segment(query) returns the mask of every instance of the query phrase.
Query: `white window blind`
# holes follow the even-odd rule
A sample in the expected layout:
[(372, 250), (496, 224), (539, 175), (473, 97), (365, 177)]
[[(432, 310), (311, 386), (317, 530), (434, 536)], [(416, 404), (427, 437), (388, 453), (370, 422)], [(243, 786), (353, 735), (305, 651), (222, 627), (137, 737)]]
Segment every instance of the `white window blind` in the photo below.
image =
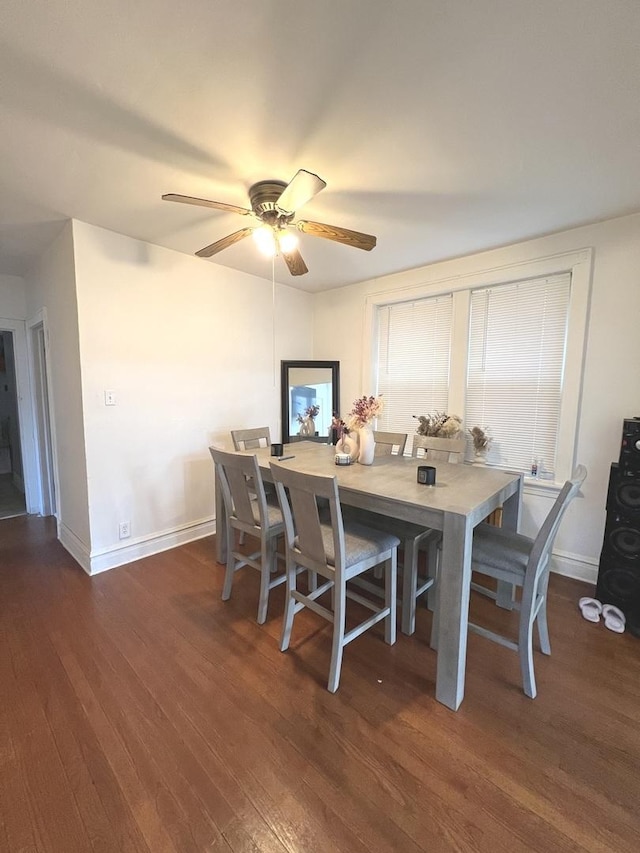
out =
[(442, 296), (422, 299), (411, 302), (381, 306), (377, 313), (377, 393), (382, 394), (385, 406), (376, 426), (380, 430), (415, 433), (417, 423), (412, 417), (447, 409), (452, 318), (452, 295), (448, 294)]
[(562, 393), (564, 361), (571, 276), (566, 274), (472, 291), (468, 370), (466, 396), (465, 429), (477, 425), (488, 430), (493, 437), (488, 458), (490, 462), (528, 473), (534, 461), (549, 474), (554, 472)]

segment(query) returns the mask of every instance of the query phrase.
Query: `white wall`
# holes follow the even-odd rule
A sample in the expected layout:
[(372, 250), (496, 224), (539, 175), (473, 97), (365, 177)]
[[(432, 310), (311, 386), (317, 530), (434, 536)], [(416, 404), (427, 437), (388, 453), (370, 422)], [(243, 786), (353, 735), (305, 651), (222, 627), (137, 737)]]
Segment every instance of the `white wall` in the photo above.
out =
[(81, 557), (90, 550), (90, 533), (81, 383), (72, 227), (69, 221), (59, 235), (39, 259), (36, 265), (25, 278), (27, 305), (27, 321), (42, 312), (46, 313), (48, 334), (47, 355), (50, 372), (54, 453), (57, 460), (58, 481), (56, 485), (56, 500), (59, 537), (75, 557), (87, 568)]
[[(73, 226), (90, 523), (91, 571), (97, 571), (211, 532), (214, 512), (213, 467), (208, 447), (214, 443), (231, 448), (230, 429), (268, 424), (275, 439), (280, 437), (280, 359), (312, 358), (312, 295), (277, 285), (275, 321), (276, 348), (273, 352), (272, 282), (75, 221)], [(118, 526), (122, 520), (131, 523), (131, 539), (119, 541)], [(116, 406), (104, 406), (104, 390), (116, 392)], [(265, 275), (269, 276), (269, 262), (265, 261)]]
[(24, 320), (26, 317), (26, 299), (25, 284), (22, 278), (15, 276), (0, 274), (0, 318), (5, 318), (19, 320)]
[[(606, 516), (605, 508), (610, 462), (618, 460), (623, 418), (640, 414), (640, 333), (640, 215), (633, 215), (553, 235), (497, 250), (449, 261), (340, 289), (315, 295), (314, 322), (314, 357), (339, 359), (341, 363), (341, 413), (347, 412), (356, 396), (372, 391), (370, 377), (363, 376), (365, 299), (369, 294), (392, 290), (589, 247), (595, 249), (588, 337), (585, 356), (583, 394), (576, 445), (576, 460), (588, 466), (588, 477), (583, 489), (584, 498), (574, 501), (557, 539), (558, 564), (567, 572), (595, 581)], [(526, 494), (524, 511), (524, 532), (533, 532), (549, 507), (549, 499), (533, 494)]]

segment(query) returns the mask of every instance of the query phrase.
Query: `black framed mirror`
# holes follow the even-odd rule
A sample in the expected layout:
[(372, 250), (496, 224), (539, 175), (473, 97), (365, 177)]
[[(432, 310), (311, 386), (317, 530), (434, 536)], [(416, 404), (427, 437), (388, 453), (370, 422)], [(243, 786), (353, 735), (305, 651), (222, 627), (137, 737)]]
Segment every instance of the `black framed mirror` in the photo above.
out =
[(281, 365), (281, 405), (282, 443), (288, 443), (302, 439), (328, 442), (333, 412), (339, 411), (339, 361), (303, 360), (282, 360)]

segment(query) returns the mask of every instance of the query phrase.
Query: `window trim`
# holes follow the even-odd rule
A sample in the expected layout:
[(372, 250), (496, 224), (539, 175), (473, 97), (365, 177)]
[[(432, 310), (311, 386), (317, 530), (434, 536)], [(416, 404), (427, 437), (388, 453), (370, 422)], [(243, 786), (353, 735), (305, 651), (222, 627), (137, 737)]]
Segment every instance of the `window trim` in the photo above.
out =
[[(438, 277), (437, 273), (426, 267), (390, 278), (399, 280), (415, 277), (418, 281), (397, 288), (385, 289), (368, 294), (365, 300), (363, 347), (363, 387), (373, 388), (376, 382), (376, 311), (382, 305), (453, 293), (452, 358), (449, 395), (449, 411), (464, 412), (466, 384), (471, 290), (527, 279), (566, 273), (571, 274), (571, 291), (568, 314), (565, 367), (557, 448), (556, 485), (560, 485), (570, 477), (575, 463), (575, 452), (582, 395), (584, 359), (586, 349), (593, 256), (593, 249), (589, 247), (545, 257), (478, 269), (466, 273)], [(540, 486), (553, 487), (553, 481), (540, 481)]]

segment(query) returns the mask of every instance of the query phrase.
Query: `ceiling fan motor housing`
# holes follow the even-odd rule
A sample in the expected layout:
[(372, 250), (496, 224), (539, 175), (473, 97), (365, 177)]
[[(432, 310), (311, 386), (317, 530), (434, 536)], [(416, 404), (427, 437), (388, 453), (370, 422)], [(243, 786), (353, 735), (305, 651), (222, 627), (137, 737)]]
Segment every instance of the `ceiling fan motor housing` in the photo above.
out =
[(281, 214), (276, 205), (277, 201), (288, 184), (281, 181), (271, 180), (265, 180), (252, 185), (249, 190), (249, 196), (252, 209), (257, 216), (262, 220), (271, 224), (275, 222)]

